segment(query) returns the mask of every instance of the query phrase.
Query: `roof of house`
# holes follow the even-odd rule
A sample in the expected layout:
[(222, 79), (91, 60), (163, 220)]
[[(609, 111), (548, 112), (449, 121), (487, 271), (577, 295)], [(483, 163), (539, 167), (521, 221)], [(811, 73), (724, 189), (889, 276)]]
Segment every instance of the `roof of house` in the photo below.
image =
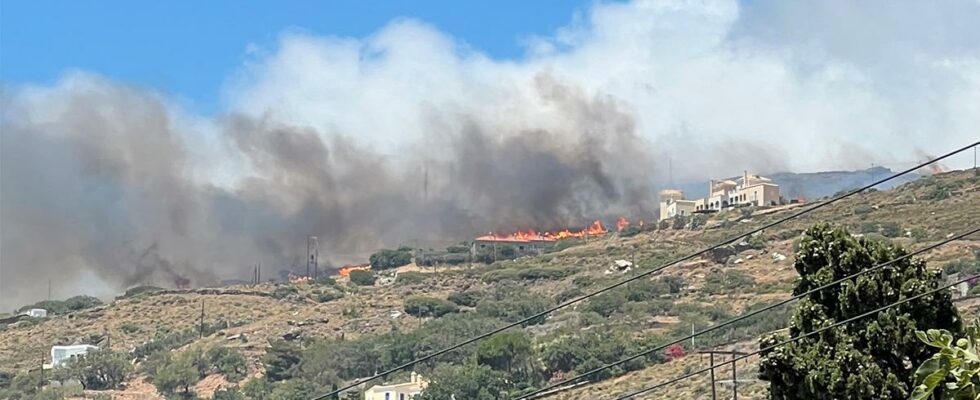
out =
[(478, 242), (489, 242), (512, 243), (520, 243), (543, 242), (552, 242), (556, 239), (541, 236), (527, 238), (509, 237), (500, 237), (489, 235), (485, 235), (473, 239)]
[(365, 390), (367, 391), (384, 391), (401, 388), (413, 387), (422, 388), (422, 384), (419, 382), (405, 382), (401, 383), (397, 383), (384, 385), (375, 385)]

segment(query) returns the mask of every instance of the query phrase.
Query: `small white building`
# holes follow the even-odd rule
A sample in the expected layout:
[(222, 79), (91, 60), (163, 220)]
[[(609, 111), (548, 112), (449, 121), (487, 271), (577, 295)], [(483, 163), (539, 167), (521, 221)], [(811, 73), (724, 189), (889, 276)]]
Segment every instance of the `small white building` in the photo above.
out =
[(90, 351), (98, 350), (98, 346), (83, 344), (78, 345), (58, 346), (52, 346), (51, 351), (52, 367), (59, 367), (73, 357), (86, 354)]
[(419, 396), (428, 384), (426, 380), (422, 379), (417, 373), (412, 372), (409, 382), (385, 385), (376, 385), (364, 391), (364, 400), (412, 400)]
[(46, 318), (47, 314), (47, 309), (35, 308), (34, 309), (30, 309), (24, 313), (24, 314), (34, 318)]
[(696, 209), (696, 200), (685, 200), (682, 190), (668, 189), (660, 192), (660, 216), (659, 220), (663, 220), (677, 216), (690, 216)]

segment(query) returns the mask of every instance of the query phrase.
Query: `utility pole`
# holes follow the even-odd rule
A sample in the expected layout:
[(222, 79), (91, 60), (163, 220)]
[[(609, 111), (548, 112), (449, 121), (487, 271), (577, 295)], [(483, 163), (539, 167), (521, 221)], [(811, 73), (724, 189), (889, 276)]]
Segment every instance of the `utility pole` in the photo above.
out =
[(52, 287), (50, 278), (48, 278), (48, 294), (47, 299), (50, 300), (52, 299), (52, 291), (51, 289)]
[(731, 360), (732, 368), (733, 394), (733, 400), (738, 400), (738, 391), (737, 393), (738, 387), (737, 373), (736, 362), (736, 355), (734, 351), (731, 356), (732, 356), (732, 362)]
[(714, 359), (714, 352), (709, 353), (710, 367), (711, 389), (712, 400), (717, 400), (715, 380)]
[[(318, 261), (319, 251), (318, 238), (315, 236), (309, 236), (308, 239), (307, 272), (307, 277), (311, 277), (314, 279), (316, 278), (318, 267)], [(312, 275), (310, 274), (312, 269)]]
[(199, 328), (200, 338), (203, 338), (204, 328), (204, 318), (205, 314), (204, 305), (204, 301), (202, 298), (201, 303), (200, 323)]
[(40, 377), (41, 377), (38, 388), (39, 392), (44, 385), (45, 380), (44, 373), (44, 364), (45, 354), (42, 350), (42, 355), (40, 360), (41, 360), (39, 368)]
[[(738, 388), (738, 379), (736, 365), (737, 356), (745, 356), (747, 353), (733, 350), (705, 350), (697, 352), (701, 354), (709, 354), (710, 366), (710, 373), (712, 384), (711, 393), (712, 391), (712, 400), (717, 400), (716, 387), (715, 388), (716, 382), (724, 383), (724, 381), (716, 381), (715, 376), (715, 368), (717, 367), (714, 363), (714, 355), (731, 355), (732, 375), (733, 395), (732, 399), (737, 400), (738, 396), (737, 392)], [(721, 358), (722, 362), (724, 362), (724, 357)], [(719, 364), (718, 366), (725, 365), (723, 364)]]

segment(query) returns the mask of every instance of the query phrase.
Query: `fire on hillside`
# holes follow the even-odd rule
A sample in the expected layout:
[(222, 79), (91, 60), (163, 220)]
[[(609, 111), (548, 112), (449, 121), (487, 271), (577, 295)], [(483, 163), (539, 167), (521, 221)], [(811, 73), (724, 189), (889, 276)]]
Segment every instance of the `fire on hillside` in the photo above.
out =
[[(521, 230), (507, 234), (492, 233), (475, 239), (479, 241), (533, 242), (548, 242), (571, 238), (581, 238), (591, 236), (598, 236), (606, 234), (610, 231), (605, 228), (600, 220), (595, 220), (588, 226), (580, 230), (572, 230), (568, 229), (552, 232), (540, 232), (533, 229)], [(616, 224), (617, 231), (622, 231), (627, 228), (631, 224), (629, 220), (624, 217), (619, 217)], [(640, 227), (644, 226), (644, 222), (641, 218), (636, 224)]]

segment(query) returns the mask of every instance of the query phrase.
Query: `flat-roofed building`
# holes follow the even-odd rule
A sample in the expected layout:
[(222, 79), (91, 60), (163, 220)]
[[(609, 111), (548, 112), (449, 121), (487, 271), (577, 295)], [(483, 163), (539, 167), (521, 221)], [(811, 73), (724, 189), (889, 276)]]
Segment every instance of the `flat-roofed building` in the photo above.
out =
[(427, 386), (428, 382), (415, 372), (411, 372), (410, 378), (409, 382), (382, 385), (377, 385), (367, 389), (364, 393), (364, 400), (411, 400), (416, 399)]
[(98, 350), (97, 346), (82, 344), (77, 345), (57, 346), (52, 346), (51, 353), (52, 366), (57, 367), (62, 365), (73, 357), (87, 354), (90, 351)]

